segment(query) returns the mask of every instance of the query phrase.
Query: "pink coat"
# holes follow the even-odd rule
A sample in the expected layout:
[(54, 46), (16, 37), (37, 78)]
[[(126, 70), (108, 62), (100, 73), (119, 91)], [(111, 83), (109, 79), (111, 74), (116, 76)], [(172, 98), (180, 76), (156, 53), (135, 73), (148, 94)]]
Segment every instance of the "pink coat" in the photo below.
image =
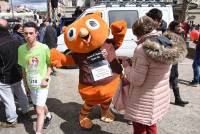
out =
[[(170, 100), (170, 95), (169, 78), (171, 66), (172, 63), (175, 63), (183, 57), (185, 57), (187, 53), (186, 48), (184, 52), (182, 48), (175, 47), (176, 44), (171, 44), (171, 47), (168, 47), (169, 44), (165, 47), (157, 42), (149, 38), (149, 35), (144, 37), (142, 43), (141, 41), (135, 50), (133, 60), (131, 77), (130, 79), (131, 87), (129, 90), (128, 99), (125, 112), (125, 118), (132, 121), (147, 125), (151, 125), (157, 123), (157, 121), (161, 119), (167, 112), (169, 108)], [(174, 36), (179, 36), (171, 34)], [(168, 43), (169, 39), (166, 43)], [(184, 40), (179, 40), (182, 41)]]

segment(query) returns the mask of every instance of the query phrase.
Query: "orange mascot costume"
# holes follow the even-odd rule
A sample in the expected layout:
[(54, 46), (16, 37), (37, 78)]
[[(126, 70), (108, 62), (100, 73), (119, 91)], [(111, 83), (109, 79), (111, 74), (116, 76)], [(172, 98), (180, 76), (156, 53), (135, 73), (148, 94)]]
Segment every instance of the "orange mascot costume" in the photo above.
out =
[[(117, 21), (111, 24), (110, 28), (107, 25), (103, 20), (99, 11), (81, 18), (73, 23), (67, 27), (63, 28), (65, 42), (67, 46), (71, 51), (71, 55), (65, 55), (59, 52), (55, 49), (51, 49), (51, 64), (57, 67), (66, 66), (76, 64), (79, 66), (79, 84), (78, 86), (80, 95), (84, 101), (84, 105), (82, 107), (80, 112), (79, 121), (81, 128), (87, 129), (91, 129), (93, 125), (92, 121), (88, 117), (91, 110), (94, 106), (100, 104), (101, 110), (101, 120), (108, 123), (113, 121), (115, 117), (110, 111), (109, 108), (113, 96), (120, 83), (120, 75), (122, 70), (121, 66), (116, 58), (115, 50), (120, 47), (122, 43), (127, 29), (125, 21)], [(113, 34), (113, 39), (108, 39), (110, 29)]]

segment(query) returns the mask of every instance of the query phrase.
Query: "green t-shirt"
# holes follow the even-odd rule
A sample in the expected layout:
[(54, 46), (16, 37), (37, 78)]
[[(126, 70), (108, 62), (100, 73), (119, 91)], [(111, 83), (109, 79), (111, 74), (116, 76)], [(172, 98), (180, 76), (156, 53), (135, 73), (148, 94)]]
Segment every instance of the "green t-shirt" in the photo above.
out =
[(40, 89), (41, 80), (45, 78), (47, 71), (48, 66), (50, 63), (50, 51), (47, 45), (43, 44), (39, 42), (38, 43), (38, 44), (32, 48), (30, 49), (29, 50), (27, 44), (24, 44), (18, 48), (18, 64), (22, 66), (24, 68), (27, 75), (27, 79), (28, 85), (30, 89)]

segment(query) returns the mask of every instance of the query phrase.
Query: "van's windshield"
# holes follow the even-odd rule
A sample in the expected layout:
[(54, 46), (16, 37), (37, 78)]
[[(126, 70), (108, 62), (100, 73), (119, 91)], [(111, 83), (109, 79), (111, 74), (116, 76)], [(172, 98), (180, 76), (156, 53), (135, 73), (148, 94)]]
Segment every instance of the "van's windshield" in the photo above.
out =
[(111, 10), (111, 12), (110, 10), (108, 14), (109, 16), (109, 26), (112, 22), (120, 20), (125, 20), (127, 23), (127, 28), (132, 28), (132, 26), (137, 19), (139, 18), (138, 15), (138, 11), (136, 10)]

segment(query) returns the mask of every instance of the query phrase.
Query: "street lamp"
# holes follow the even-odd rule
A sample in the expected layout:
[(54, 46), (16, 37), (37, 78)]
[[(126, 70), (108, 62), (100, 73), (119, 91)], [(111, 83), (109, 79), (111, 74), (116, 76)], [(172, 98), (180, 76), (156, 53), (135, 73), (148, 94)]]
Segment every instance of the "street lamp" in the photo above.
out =
[(47, 17), (49, 20), (50, 16), (50, 0), (47, 0)]
[(58, 6), (58, 0), (51, 0), (52, 13), (52, 17), (54, 22), (56, 21), (56, 13), (57, 15), (56, 11), (58, 10), (56, 10)]
[(12, 18), (14, 18), (14, 13), (13, 8), (13, 4), (12, 0), (10, 0), (11, 6)]

